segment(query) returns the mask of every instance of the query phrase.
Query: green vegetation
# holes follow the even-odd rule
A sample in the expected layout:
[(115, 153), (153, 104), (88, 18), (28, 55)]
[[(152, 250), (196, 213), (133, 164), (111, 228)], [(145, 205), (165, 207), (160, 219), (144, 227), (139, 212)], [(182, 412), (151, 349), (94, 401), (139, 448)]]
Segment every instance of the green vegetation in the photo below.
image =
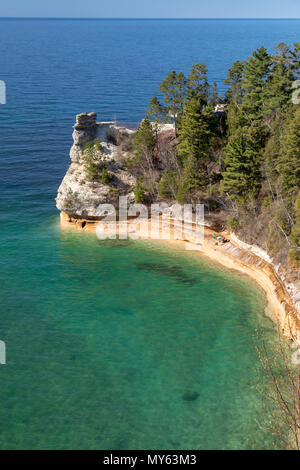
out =
[(159, 194), (163, 197), (169, 200), (175, 200), (179, 191), (180, 183), (178, 176), (174, 171), (170, 170), (170, 171), (165, 172), (160, 181), (158, 186), (159, 188)]
[[(271, 55), (263, 46), (256, 50), (247, 60), (235, 62), (229, 71), (225, 82), (228, 87), (225, 97), (219, 95), (216, 84), (209, 86), (206, 66), (200, 63), (193, 66), (187, 77), (181, 72), (170, 72), (159, 88), (160, 97), (151, 98), (147, 116), (139, 126), (132, 145), (133, 154), (128, 167), (143, 184), (138, 183), (136, 189), (136, 199), (143, 201), (146, 194), (153, 199), (160, 197), (184, 203), (208, 202), (208, 206), (222, 211), (223, 222), (250, 243), (257, 243), (268, 251), (280, 262), (290, 261), (293, 266), (299, 266), (300, 199), (300, 105), (293, 103), (293, 84), (300, 74), (300, 44), (291, 47), (281, 42)], [(163, 136), (158, 131), (160, 124), (174, 122), (174, 133)]]
[(300, 192), (299, 190), (298, 195), (295, 204), (295, 223), (292, 229), (290, 238), (291, 246), (289, 254), (289, 258), (290, 262), (293, 266), (298, 267), (300, 264), (300, 249), (299, 251), (300, 243)]
[(86, 174), (89, 180), (94, 180), (100, 178), (101, 182), (105, 183), (110, 181), (110, 175), (105, 166), (105, 156), (103, 152), (103, 149), (98, 139), (95, 139), (94, 142), (89, 142), (86, 144), (84, 153), (82, 159)]
[(71, 188), (68, 188), (67, 194), (67, 198), (65, 200), (64, 204), (65, 210), (71, 210), (73, 208), (74, 202), (74, 197), (73, 192)]
[[(157, 137), (156, 129), (152, 125), (148, 118), (146, 117), (139, 126), (132, 142), (133, 158), (125, 164), (133, 171), (138, 180), (135, 191), (136, 195), (136, 202), (142, 202), (146, 200), (146, 193), (149, 193), (153, 197), (157, 191), (157, 173), (155, 167), (155, 152)], [(143, 185), (140, 183), (143, 179)]]
[(110, 172), (104, 167), (102, 170), (100, 180), (102, 184), (107, 184), (112, 180), (112, 176)]
[(145, 118), (141, 123), (138, 128), (133, 140), (132, 145), (134, 152), (136, 162), (141, 163), (141, 164), (146, 163), (150, 169), (152, 167), (152, 163), (156, 140), (155, 133), (151, 124), (148, 118)]
[(146, 202), (146, 199), (145, 188), (143, 184), (141, 179), (140, 178), (137, 182), (137, 183), (134, 190), (135, 202), (138, 203), (142, 203)]

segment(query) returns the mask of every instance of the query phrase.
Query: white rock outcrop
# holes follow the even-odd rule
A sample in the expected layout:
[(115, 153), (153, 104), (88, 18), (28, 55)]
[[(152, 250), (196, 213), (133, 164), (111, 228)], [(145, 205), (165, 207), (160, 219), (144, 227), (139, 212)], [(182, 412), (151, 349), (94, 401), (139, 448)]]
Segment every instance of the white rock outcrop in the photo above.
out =
[[(134, 202), (134, 197), (133, 190), (136, 183), (135, 178), (123, 167), (123, 162), (126, 157), (126, 152), (122, 151), (117, 142), (120, 135), (127, 137), (135, 131), (117, 125), (113, 122), (96, 122), (96, 113), (82, 113), (76, 116), (76, 122), (74, 126), (73, 139), (73, 144), (70, 151), (71, 164), (58, 190), (56, 201), (57, 208), (73, 217), (92, 219), (97, 218), (101, 212), (100, 205), (110, 203), (120, 195), (127, 195), (129, 204)], [(82, 158), (84, 153), (87, 142), (92, 142), (96, 139), (99, 139), (105, 159), (105, 165), (111, 176), (111, 180), (108, 185), (101, 183), (100, 178), (92, 180), (88, 180)]]

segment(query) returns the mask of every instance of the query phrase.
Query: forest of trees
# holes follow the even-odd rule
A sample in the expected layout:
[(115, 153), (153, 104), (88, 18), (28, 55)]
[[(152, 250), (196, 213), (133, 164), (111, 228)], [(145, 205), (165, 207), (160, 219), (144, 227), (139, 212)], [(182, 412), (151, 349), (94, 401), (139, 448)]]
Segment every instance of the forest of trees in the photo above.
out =
[[(221, 214), (228, 227), (250, 243), (258, 243), (279, 261), (297, 269), (300, 264), (300, 82), (300, 43), (295, 43), (292, 48), (281, 42), (271, 55), (264, 47), (259, 48), (246, 61), (233, 63), (226, 80), (227, 91), (225, 96), (219, 95), (216, 84), (209, 85), (205, 64), (195, 64), (187, 77), (182, 73), (170, 72), (162, 83), (157, 97), (152, 98), (145, 118), (139, 126), (132, 144), (133, 153), (126, 165), (138, 178), (136, 197), (141, 201), (160, 199), (195, 204), (205, 202), (208, 211)], [(163, 123), (175, 123), (174, 130), (169, 138), (162, 138), (159, 128)], [(219, 103), (226, 106), (216, 107)]]

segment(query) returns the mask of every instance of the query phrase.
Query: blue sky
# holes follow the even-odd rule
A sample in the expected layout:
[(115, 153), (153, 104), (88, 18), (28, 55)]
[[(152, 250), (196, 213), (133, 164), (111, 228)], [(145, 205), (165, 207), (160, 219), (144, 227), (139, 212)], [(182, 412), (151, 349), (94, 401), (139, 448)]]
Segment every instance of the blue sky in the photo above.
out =
[(159, 17), (176, 18), (202, 18), (206, 17), (213, 18), (240, 18), (244, 17), (257, 18), (300, 18), (300, 0), (110, 0), (52, 0), (48, 1), (36, 0), (1, 0), (0, 9), (0, 17), (12, 16), (18, 17), (122, 17), (155, 18)]

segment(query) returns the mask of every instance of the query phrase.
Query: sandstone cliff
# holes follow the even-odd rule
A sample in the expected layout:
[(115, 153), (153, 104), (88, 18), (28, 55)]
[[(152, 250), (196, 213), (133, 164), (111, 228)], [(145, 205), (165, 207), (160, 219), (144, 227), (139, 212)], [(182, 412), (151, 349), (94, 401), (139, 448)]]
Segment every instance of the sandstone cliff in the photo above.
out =
[[(94, 219), (101, 216), (100, 204), (110, 203), (115, 198), (121, 195), (127, 195), (129, 203), (134, 201), (134, 197), (133, 190), (136, 182), (134, 177), (128, 173), (124, 167), (124, 162), (126, 158), (126, 153), (117, 142), (127, 137), (135, 132), (124, 127), (118, 126), (113, 122), (96, 122), (96, 113), (83, 113), (76, 116), (76, 122), (74, 126), (73, 139), (73, 144), (70, 151), (71, 164), (58, 190), (56, 201), (57, 208), (71, 216), (79, 218)], [(86, 169), (84, 163), (84, 154), (87, 143), (95, 141), (97, 139), (101, 146), (101, 157), (110, 176), (110, 181), (106, 184), (102, 182), (100, 178), (89, 179), (86, 173)]]

